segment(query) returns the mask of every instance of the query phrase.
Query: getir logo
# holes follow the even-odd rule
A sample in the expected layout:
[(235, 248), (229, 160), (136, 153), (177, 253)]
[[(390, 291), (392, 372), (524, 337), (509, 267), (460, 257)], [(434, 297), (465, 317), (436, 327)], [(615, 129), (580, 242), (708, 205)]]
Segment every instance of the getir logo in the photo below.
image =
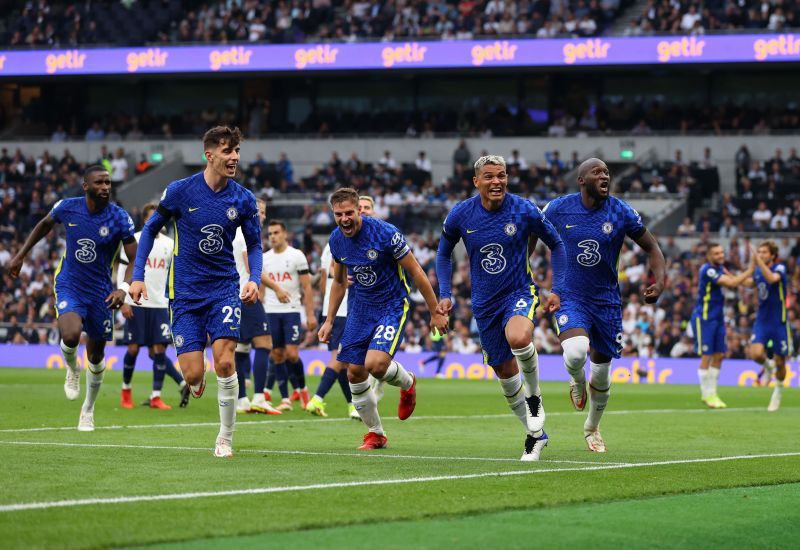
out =
[(657, 48), (658, 60), (663, 63), (667, 63), (676, 58), (695, 58), (703, 56), (703, 50), (706, 44), (705, 40), (699, 40), (693, 36), (689, 38), (684, 37), (679, 40), (671, 41), (662, 41), (657, 44)]
[(303, 69), (311, 65), (330, 65), (335, 63), (340, 49), (326, 45), (324, 46), (318, 46), (314, 48), (300, 48), (294, 53), (295, 63), (296, 69)]
[(611, 44), (600, 39), (589, 39), (584, 42), (576, 43), (571, 42), (565, 45), (563, 49), (564, 62), (570, 65), (580, 60), (593, 59), (603, 59), (607, 58)]
[(46, 73), (53, 74), (59, 71), (66, 70), (83, 69), (88, 54), (82, 53), (78, 50), (71, 50), (58, 54), (50, 54), (45, 57)]
[(768, 40), (762, 39), (755, 40), (753, 47), (755, 55), (755, 59), (759, 61), (763, 61), (769, 57), (776, 56), (796, 56), (800, 55), (800, 39), (792, 35), (779, 35), (777, 38), (769, 39)]
[(514, 60), (518, 47), (515, 45), (510, 45), (508, 41), (495, 41), (494, 43), (486, 46), (475, 45), (471, 50), (472, 64), (476, 66), (481, 66), (484, 62), (499, 61), (507, 61)]
[(384, 67), (389, 68), (397, 64), (420, 63), (425, 61), (425, 54), (428, 48), (425, 46), (421, 46), (417, 43), (408, 43), (397, 47), (387, 47), (382, 50), (382, 59)]
[(126, 58), (128, 72), (135, 72), (141, 68), (151, 68), (164, 67), (169, 53), (157, 48), (151, 48), (143, 51), (130, 52)]
[(223, 67), (232, 66), (244, 66), (249, 65), (252, 54), (252, 50), (241, 46), (232, 48), (225, 50), (213, 50), (209, 55), (209, 63), (211, 70), (216, 71)]

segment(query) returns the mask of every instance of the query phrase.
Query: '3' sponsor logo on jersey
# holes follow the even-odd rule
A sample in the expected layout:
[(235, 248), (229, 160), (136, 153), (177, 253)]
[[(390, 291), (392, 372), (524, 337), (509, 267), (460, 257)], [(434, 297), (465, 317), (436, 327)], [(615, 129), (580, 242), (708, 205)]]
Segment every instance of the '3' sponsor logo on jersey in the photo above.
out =
[(495, 243), (488, 244), (480, 248), (480, 252), (484, 254), (484, 258), (481, 261), (482, 268), (489, 274), (494, 275), (501, 273), (505, 269), (507, 261), (503, 255), (503, 249), (502, 245)]

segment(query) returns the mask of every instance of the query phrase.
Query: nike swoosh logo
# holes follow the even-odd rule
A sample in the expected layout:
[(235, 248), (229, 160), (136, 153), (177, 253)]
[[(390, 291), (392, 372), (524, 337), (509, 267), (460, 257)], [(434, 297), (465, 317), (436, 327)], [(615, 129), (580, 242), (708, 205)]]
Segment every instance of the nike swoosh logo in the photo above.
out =
[(573, 225), (568, 225), (570, 224), (566, 225), (566, 229), (569, 229), (577, 226), (577, 224)]
[(467, 229), (466, 232), (468, 234), (474, 233), (475, 232), (479, 230), (471, 230)]
[(192, 212), (198, 210), (200, 207), (191, 208), (191, 207), (187, 210), (190, 212)]
[(383, 345), (387, 343), (388, 342), (382, 341), (378, 341), (377, 344), (379, 345)]
[(342, 257), (341, 256), (340, 261), (344, 261), (348, 258), (346, 257)]
[(69, 223), (68, 222), (68, 226), (73, 227), (78, 225), (79, 224)]
[(239, 330), (239, 327), (237, 326), (229, 326), (230, 330)]

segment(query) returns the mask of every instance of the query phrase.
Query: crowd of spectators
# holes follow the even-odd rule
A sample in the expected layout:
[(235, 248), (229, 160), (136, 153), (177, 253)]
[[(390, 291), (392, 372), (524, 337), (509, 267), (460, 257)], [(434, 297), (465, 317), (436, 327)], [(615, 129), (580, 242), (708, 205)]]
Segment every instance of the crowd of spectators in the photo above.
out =
[(84, 3), (66, 3), (34, 0), (20, 3), (22, 8), (8, 20), (4, 43), (13, 46), (68, 47), (86, 44), (202, 43), (213, 44), (236, 42), (301, 43), (308, 41), (333, 41), (427, 39), (470, 39), (478, 37), (507, 36), (545, 37), (568, 36), (596, 36), (612, 22), (626, 2), (618, 0), (567, 0), (556, 2), (548, 0), (442, 0), (431, 2), (420, 0), (224, 0), (215, 2), (186, 0), (127, 0)]
[(676, 33), (701, 35), (709, 31), (728, 31), (736, 29), (755, 30), (765, 30), (780, 32), (797, 27), (800, 23), (800, 4), (795, 0), (714, 0), (702, 2), (691, 2), (675, 0), (650, 0), (640, 17), (632, 19), (624, 34), (628, 36), (635, 36), (646, 34), (672, 32)]
[[(87, 163), (77, 161), (67, 149), (58, 157), (46, 152), (38, 156), (0, 150), (0, 342), (27, 343), (54, 343), (58, 341), (52, 292), (52, 277), (65, 245), (61, 232), (53, 232), (32, 250), (18, 280), (11, 279), (4, 269), (35, 225), (60, 198), (81, 195), (80, 176)], [(399, 226), (406, 233), (414, 254), (436, 286), (435, 257), (438, 244), (438, 224), (453, 204), (472, 193), (467, 168), (473, 157), (465, 141), (453, 153), (453, 176), (437, 186), (425, 174), (431, 169), (424, 155), (400, 162), (388, 150), (373, 163), (362, 162), (355, 154), (343, 160), (336, 154), (310, 178), (295, 178), (290, 158), (282, 154), (273, 165), (260, 158), (246, 168), (241, 181), (269, 200), (281, 193), (259, 177), (261, 169), (278, 170), (286, 184), (303, 185), (323, 198), (334, 185), (347, 181), (376, 198), (375, 215)], [(645, 254), (636, 246), (627, 242), (623, 247), (619, 265), (625, 339), (623, 355), (648, 357), (693, 356), (695, 351), (684, 332), (696, 298), (698, 269), (704, 261), (708, 243), (716, 237), (706, 222), (699, 226), (690, 220), (688, 233), (700, 238), (691, 248), (679, 248), (672, 236), (660, 241), (667, 261), (668, 285), (657, 306), (642, 303), (641, 290), (649, 284)], [(510, 183), (511, 189), (543, 204), (564, 190), (559, 189), (565, 173), (579, 162), (576, 153), (566, 162), (554, 150), (540, 163), (528, 162), (518, 150), (508, 155), (509, 171), (525, 175)], [(477, 329), (471, 312), (469, 271), (466, 261), (459, 259), (454, 268), (453, 286), (456, 299), (452, 334), (447, 343), (449, 352), (478, 352)], [(287, 213), (296, 246), (306, 253), (314, 273), (318, 270), (323, 244), (318, 236), (331, 228), (332, 220), (326, 209), (302, 204), (294, 217)], [(757, 297), (752, 290), (743, 288), (736, 291), (725, 291), (729, 357), (743, 357), (754, 318)], [(775, 238), (791, 278), (788, 292), (789, 318), (796, 338), (800, 335), (800, 270), (796, 269), (800, 251), (800, 239), (782, 237), (776, 231)], [(405, 351), (431, 350), (424, 303), (418, 292), (411, 294), (415, 306), (406, 329)], [(759, 243), (733, 232), (727, 251), (727, 266), (732, 272), (745, 268), (751, 246)], [(539, 310), (536, 331), (536, 344), (544, 353), (559, 353), (560, 349), (552, 319)], [(541, 244), (531, 259), (533, 276), (543, 289), (551, 287), (549, 254)], [(268, 208), (270, 217), (283, 216), (275, 200)], [(129, 209), (138, 229), (141, 225), (141, 216), (136, 206)], [(792, 152), (782, 161), (791, 167), (796, 153)], [(314, 335), (308, 335), (306, 345), (315, 346)], [(792, 208), (795, 217), (800, 210), (799, 201)], [(420, 187), (413, 178), (422, 176)], [(536, 194), (540, 185), (547, 191)]]

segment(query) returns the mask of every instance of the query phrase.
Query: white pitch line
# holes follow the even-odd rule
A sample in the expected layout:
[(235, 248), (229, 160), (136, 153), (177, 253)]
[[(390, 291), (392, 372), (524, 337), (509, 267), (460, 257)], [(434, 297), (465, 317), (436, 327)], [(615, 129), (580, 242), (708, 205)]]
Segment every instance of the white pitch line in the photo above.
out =
[[(607, 410), (603, 415), (660, 414), (719, 414), (725, 412), (767, 411), (765, 407), (743, 407), (711, 410), (706, 408), (698, 409), (654, 409), (632, 410)], [(199, 422), (195, 423), (180, 423), (96, 426), (95, 430), (150, 429), (202, 427), (219, 427), (219, 422)], [(355, 422), (349, 418), (319, 418), (315, 419), (302, 419), (246, 421), (237, 422), (237, 428), (252, 425), (275, 425), (293, 423)], [(509, 412), (500, 414), (468, 415), (415, 416), (405, 421), (454, 420), (469, 420), (496, 419), (514, 417)], [(73, 431), (77, 428), (73, 425), (56, 427), (12, 428), (0, 429), (0, 433), (16, 433), (50, 431)], [(546, 413), (549, 417), (572, 416), (583, 415), (578, 411)], [(399, 418), (387, 417), (382, 421), (399, 421)], [(782, 409), (795, 409), (799, 407), (782, 407)]]
[(358, 487), (475, 479), (493, 477), (508, 477), (550, 473), (609, 470), (689, 464), (768, 458), (800, 456), (800, 452), (746, 455), (638, 463), (545, 469), (522, 470), (456, 475), (434, 476), (381, 480), (375, 480), (275, 487), (265, 487), (233, 490), (129, 496), (125, 497), (93, 498), (8, 504), (0, 506), (0, 513), (20, 511), (35, 510), (103, 504), (119, 504), (201, 498), (264, 494), (341, 488)]
[[(332, 456), (367, 458), (374, 458), (459, 461), (504, 462), (511, 462), (518, 463), (520, 459), (510, 458), (488, 457), (464, 457), (409, 455), (376, 453), (353, 453), (314, 451), (262, 449), (236, 449), (239, 453), (289, 455)], [(159, 450), (194, 451), (211, 452), (208, 447), (170, 446), (123, 444), (82, 443), (55, 442), (11, 441), (0, 441), (0, 444), (27, 446), (52, 446), (69, 447)], [(593, 465), (606, 464), (618, 465), (628, 463), (612, 462), (557, 460), (544, 460), (540, 462), (550, 463), (587, 464)]]

